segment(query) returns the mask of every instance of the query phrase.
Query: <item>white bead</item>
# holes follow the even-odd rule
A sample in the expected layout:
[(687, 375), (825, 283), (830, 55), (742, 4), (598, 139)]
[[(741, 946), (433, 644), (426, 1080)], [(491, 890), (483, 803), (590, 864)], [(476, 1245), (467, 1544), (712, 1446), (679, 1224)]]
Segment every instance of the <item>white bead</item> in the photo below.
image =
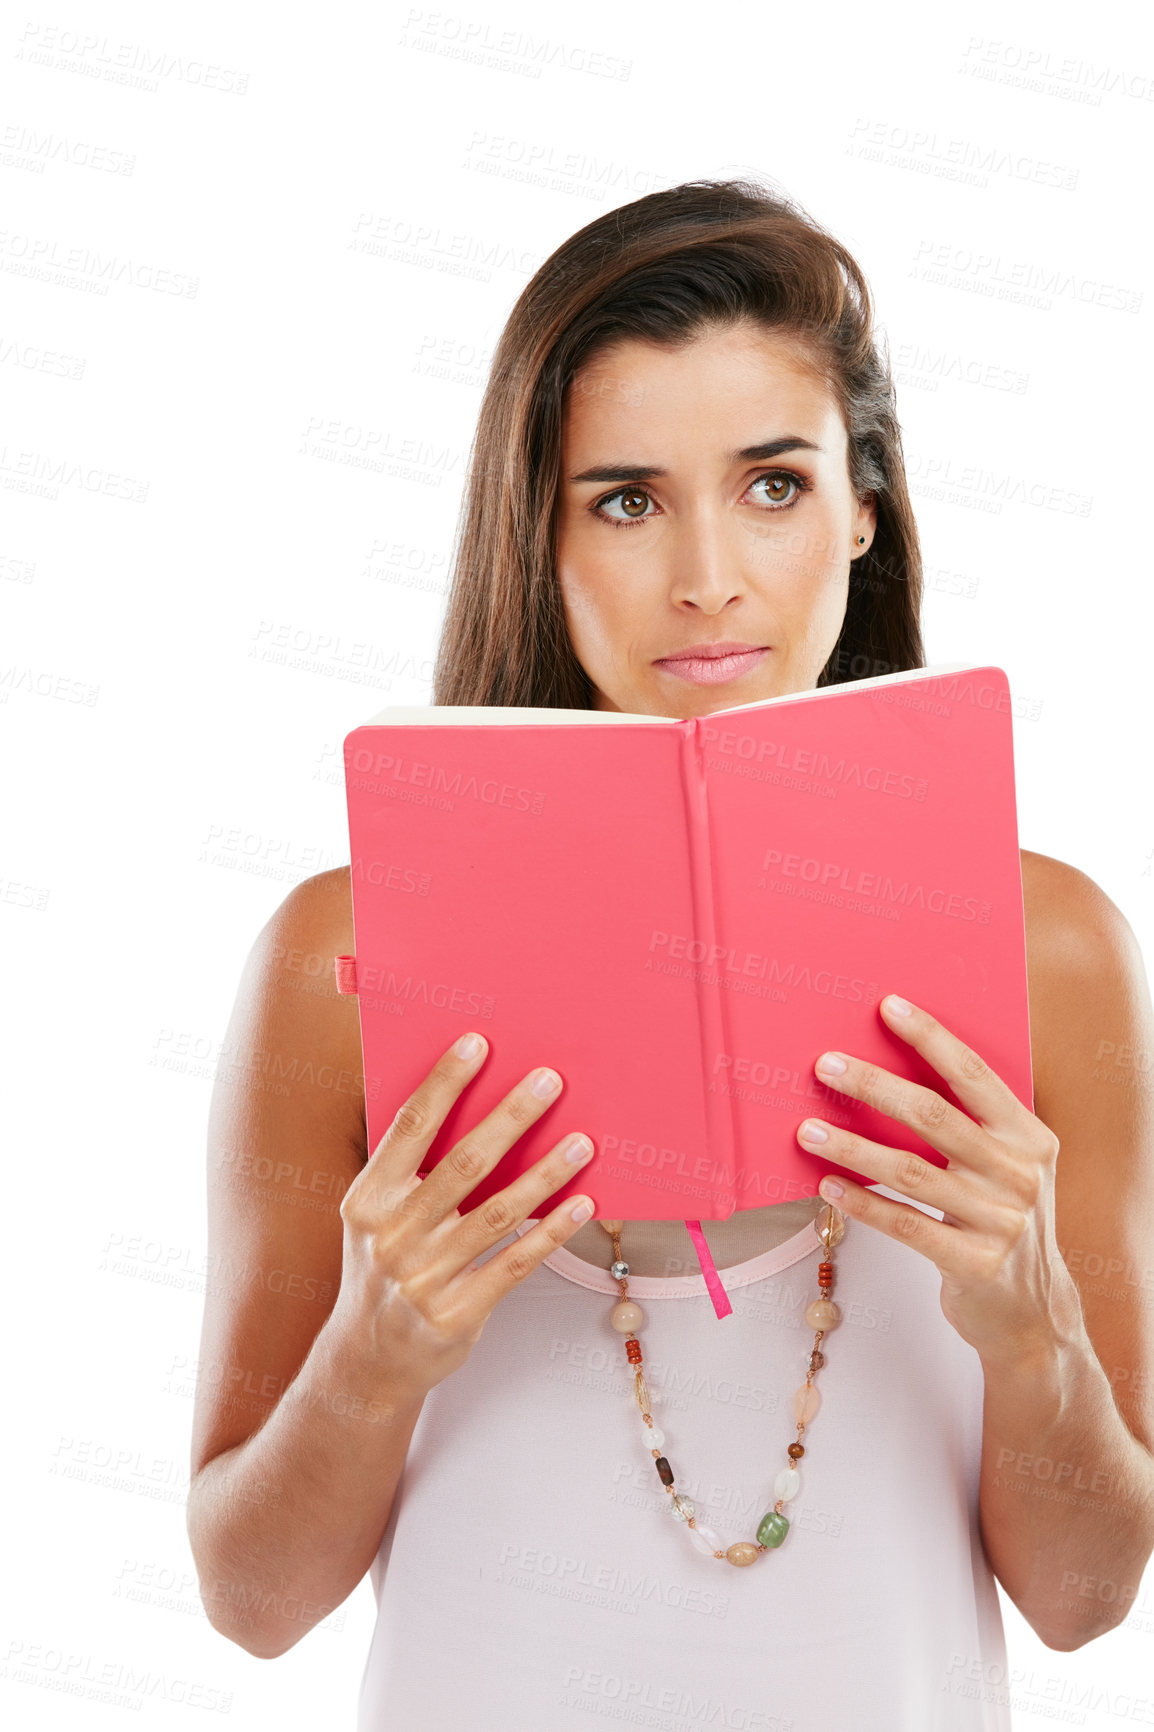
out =
[(688, 1517), (696, 1515), (696, 1506), (691, 1499), (681, 1494), (677, 1494), (670, 1499), (671, 1512), (675, 1520), (686, 1523)]
[(613, 1328), (623, 1334), (636, 1333), (644, 1327), (645, 1317), (641, 1307), (632, 1300), (624, 1300), (617, 1303), (610, 1312), (610, 1321)]
[(665, 1435), (660, 1427), (647, 1425), (642, 1421), (642, 1431), (647, 1445), (661, 1449), (665, 1443)]
[(784, 1468), (777, 1474), (774, 1484), (774, 1501), (787, 1501), (796, 1496), (800, 1488), (800, 1476), (796, 1470), (791, 1468)]
[(841, 1320), (840, 1308), (831, 1300), (819, 1299), (810, 1303), (806, 1310), (805, 1316), (808, 1327), (821, 1332), (828, 1332), (836, 1328)]
[(693, 1528), (687, 1528), (689, 1539), (696, 1549), (703, 1553), (711, 1554), (721, 1548), (721, 1541), (716, 1532), (707, 1526), (696, 1523)]

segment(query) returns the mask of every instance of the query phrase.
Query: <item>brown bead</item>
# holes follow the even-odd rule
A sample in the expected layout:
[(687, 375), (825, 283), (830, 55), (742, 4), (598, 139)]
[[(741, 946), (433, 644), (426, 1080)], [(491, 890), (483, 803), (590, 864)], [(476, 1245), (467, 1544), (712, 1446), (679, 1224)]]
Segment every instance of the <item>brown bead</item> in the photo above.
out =
[(811, 1373), (821, 1368), (825, 1363), (825, 1355), (819, 1350), (815, 1349), (810, 1355), (809, 1362), (809, 1369)]
[(834, 1264), (831, 1262), (822, 1262), (819, 1266), (819, 1280), (832, 1277), (834, 1270)]
[(671, 1486), (674, 1482), (674, 1477), (672, 1469), (667, 1459), (663, 1456), (658, 1456), (655, 1460), (655, 1464), (659, 1477), (664, 1485)]
[(802, 1444), (795, 1442), (788, 1446), (787, 1454), (792, 1460), (796, 1461), (802, 1458), (805, 1453), (805, 1448)]
[(626, 1343), (627, 1361), (632, 1364), (640, 1364), (642, 1361), (642, 1350), (641, 1343), (634, 1339), (629, 1339)]

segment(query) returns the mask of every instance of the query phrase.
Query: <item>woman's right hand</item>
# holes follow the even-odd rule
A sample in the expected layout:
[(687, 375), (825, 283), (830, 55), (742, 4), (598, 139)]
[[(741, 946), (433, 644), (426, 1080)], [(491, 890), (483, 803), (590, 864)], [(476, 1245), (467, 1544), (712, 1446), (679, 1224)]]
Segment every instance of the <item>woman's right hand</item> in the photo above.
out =
[[(515, 1086), (475, 1128), (455, 1143), (423, 1180), (417, 1168), (462, 1089), (477, 1074), (489, 1048), (479, 1036), (479, 1050), (469, 1059), (450, 1047), (398, 1111), (387, 1133), (344, 1195), (340, 1210), (344, 1226), (341, 1286), (326, 1329), (338, 1332), (344, 1348), (390, 1383), (422, 1395), (459, 1367), (477, 1342), (492, 1308), (593, 1214), (573, 1215), (582, 1199), (569, 1197), (478, 1270), (472, 1263), (530, 1215), (593, 1155), (592, 1140), (580, 1133), (566, 1136), (524, 1174), (463, 1216), (458, 1205), (558, 1096), (564, 1084), (554, 1071), (535, 1070)], [(533, 1088), (549, 1078), (552, 1086), (542, 1095)], [(566, 1158), (574, 1144), (582, 1151), (577, 1162)]]

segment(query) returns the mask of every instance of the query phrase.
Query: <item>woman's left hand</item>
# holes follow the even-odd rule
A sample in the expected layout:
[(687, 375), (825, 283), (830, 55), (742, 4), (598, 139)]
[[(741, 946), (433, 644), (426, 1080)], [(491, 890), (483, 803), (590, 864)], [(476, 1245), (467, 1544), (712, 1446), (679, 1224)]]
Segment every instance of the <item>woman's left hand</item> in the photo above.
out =
[[(888, 1199), (840, 1175), (818, 1187), (848, 1215), (909, 1245), (936, 1265), (942, 1276), (941, 1305), (944, 1316), (988, 1365), (1021, 1363), (1085, 1332), (1078, 1290), (1059, 1252), (1055, 1234), (1055, 1175), (1059, 1146), (1056, 1135), (1031, 1112), (981, 1057), (927, 1013), (891, 995), (880, 1002), (884, 1021), (940, 1074), (967, 1111), (961, 1112), (936, 1092), (843, 1053), (827, 1053), (817, 1060), (814, 1072), (823, 1083), (907, 1125), (950, 1162), (945, 1170), (913, 1152), (890, 1148), (812, 1117), (798, 1127), (798, 1141), (809, 1153), (818, 1153), (943, 1213), (941, 1222), (917, 1209)], [(826, 1141), (814, 1141), (805, 1134), (815, 1124), (826, 1132)], [(843, 1185), (845, 1194), (834, 1196), (833, 1185)]]

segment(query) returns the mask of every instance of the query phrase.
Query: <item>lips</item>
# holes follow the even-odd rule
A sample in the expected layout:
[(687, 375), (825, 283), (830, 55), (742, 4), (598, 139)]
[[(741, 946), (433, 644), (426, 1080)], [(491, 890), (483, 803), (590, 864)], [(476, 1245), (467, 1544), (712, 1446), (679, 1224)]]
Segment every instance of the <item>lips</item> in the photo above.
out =
[(766, 647), (733, 640), (721, 640), (715, 643), (704, 643), (690, 646), (683, 650), (671, 652), (668, 656), (659, 659), (664, 663), (684, 659), (707, 659), (734, 654), (754, 653)]
[(654, 665), (672, 676), (698, 684), (723, 683), (746, 673), (759, 665), (770, 652), (768, 647), (728, 641), (698, 645), (657, 660)]

